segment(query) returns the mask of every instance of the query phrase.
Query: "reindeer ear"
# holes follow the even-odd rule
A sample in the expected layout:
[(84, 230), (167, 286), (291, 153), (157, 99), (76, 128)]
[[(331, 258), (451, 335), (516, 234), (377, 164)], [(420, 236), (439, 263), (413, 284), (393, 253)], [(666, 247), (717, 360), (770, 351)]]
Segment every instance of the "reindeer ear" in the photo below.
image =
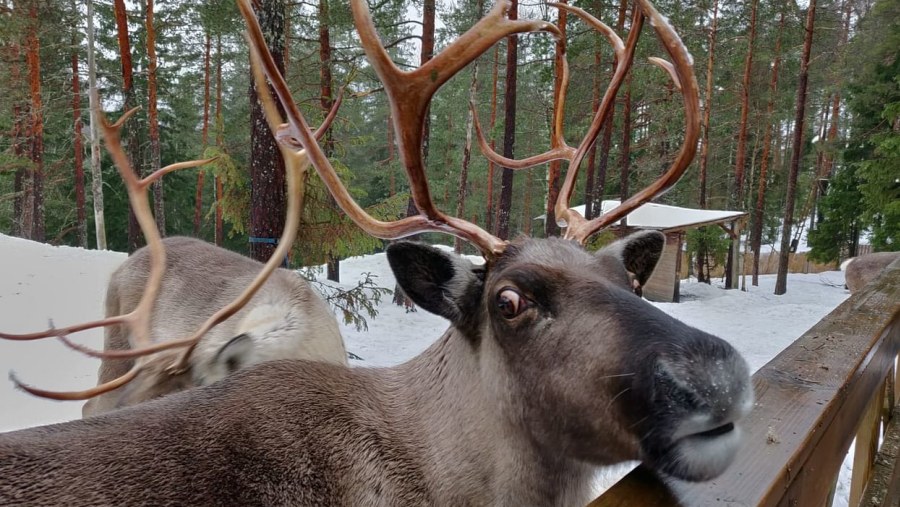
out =
[(202, 383), (205, 385), (220, 380), (230, 374), (252, 363), (252, 356), (254, 353), (254, 342), (252, 338), (249, 334), (243, 333), (232, 338), (217, 351), (210, 364), (208, 370), (203, 376)]
[(413, 302), (427, 311), (445, 317), (458, 326), (470, 315), (471, 306), (478, 304), (483, 284), (482, 277), (478, 275), (483, 271), (467, 260), (434, 247), (414, 242), (397, 242), (391, 244), (387, 250), (388, 261), (400, 287)]
[(598, 251), (596, 255), (610, 255), (615, 257), (623, 263), (627, 271), (633, 274), (640, 286), (644, 285), (651, 275), (662, 254), (666, 239), (664, 234), (658, 231), (647, 230), (635, 233), (613, 243)]

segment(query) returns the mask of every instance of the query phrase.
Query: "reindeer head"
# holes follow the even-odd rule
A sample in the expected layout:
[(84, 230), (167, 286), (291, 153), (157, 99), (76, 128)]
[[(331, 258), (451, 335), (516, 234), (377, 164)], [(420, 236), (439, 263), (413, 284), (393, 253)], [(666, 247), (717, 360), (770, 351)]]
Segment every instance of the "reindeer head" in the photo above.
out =
[(485, 367), (486, 385), (500, 385), (497, 402), (510, 420), (550, 455), (563, 454), (593, 464), (610, 464), (638, 458), (656, 469), (686, 480), (705, 480), (719, 475), (734, 457), (740, 437), (734, 423), (750, 410), (753, 398), (746, 362), (724, 341), (675, 320), (632, 293), (628, 272), (645, 279), (652, 272), (664, 246), (664, 237), (658, 232), (644, 232), (625, 238), (592, 255), (573, 242), (561, 239), (523, 240), (510, 244), (502, 258), (488, 269), (434, 248), (415, 243), (395, 243), (388, 250), (388, 259), (404, 292), (424, 309), (448, 318)]

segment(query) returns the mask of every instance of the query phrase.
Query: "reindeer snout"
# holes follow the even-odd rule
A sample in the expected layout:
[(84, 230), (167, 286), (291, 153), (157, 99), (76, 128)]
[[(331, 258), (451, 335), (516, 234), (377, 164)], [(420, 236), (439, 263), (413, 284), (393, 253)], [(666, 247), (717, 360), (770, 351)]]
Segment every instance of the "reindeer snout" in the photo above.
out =
[(690, 480), (708, 480), (721, 474), (734, 458), (740, 443), (739, 421), (752, 409), (753, 395), (747, 363), (729, 344), (713, 336), (698, 331), (688, 338), (669, 345), (657, 358), (652, 367), (651, 381), (653, 422), (643, 442), (644, 459), (653, 463), (657, 469), (680, 478)]
[(658, 403), (668, 406), (675, 412), (681, 411), (692, 416), (702, 415), (713, 421), (736, 420), (746, 415), (752, 403), (752, 388), (750, 382), (749, 369), (742, 357), (728, 345), (724, 343), (721, 352), (710, 355), (680, 354), (676, 357), (660, 357), (657, 361), (654, 373), (654, 397)]

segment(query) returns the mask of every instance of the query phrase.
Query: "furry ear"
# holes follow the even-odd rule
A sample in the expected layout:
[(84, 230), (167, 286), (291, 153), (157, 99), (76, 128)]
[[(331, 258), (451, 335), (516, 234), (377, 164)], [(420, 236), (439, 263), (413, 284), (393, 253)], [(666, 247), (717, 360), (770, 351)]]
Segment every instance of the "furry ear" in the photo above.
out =
[(471, 316), (469, 307), (478, 303), (483, 284), (481, 268), (460, 257), (430, 246), (413, 242), (395, 242), (387, 248), (387, 258), (399, 285), (407, 296), (415, 303), (427, 311), (445, 317), (457, 326)]
[(632, 234), (605, 247), (598, 251), (596, 255), (609, 255), (615, 257), (623, 263), (627, 271), (633, 274), (639, 286), (643, 286), (652, 274), (662, 254), (666, 240), (665, 235), (659, 231), (647, 230)]
[(217, 351), (210, 364), (208, 373), (204, 376), (203, 385), (223, 379), (228, 375), (237, 371), (249, 364), (253, 364), (254, 346), (254, 342), (252, 338), (249, 334), (243, 333), (232, 338), (221, 347)]

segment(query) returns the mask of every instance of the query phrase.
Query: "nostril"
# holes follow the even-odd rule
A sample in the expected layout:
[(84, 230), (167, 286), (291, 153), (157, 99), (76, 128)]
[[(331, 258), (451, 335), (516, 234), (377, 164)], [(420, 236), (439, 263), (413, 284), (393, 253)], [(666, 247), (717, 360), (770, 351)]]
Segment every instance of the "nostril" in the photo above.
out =
[(698, 408), (702, 403), (701, 396), (692, 384), (690, 376), (686, 375), (683, 368), (677, 367), (666, 361), (661, 360), (657, 362), (654, 374), (654, 393), (657, 400), (667, 405), (671, 408), (690, 409)]

